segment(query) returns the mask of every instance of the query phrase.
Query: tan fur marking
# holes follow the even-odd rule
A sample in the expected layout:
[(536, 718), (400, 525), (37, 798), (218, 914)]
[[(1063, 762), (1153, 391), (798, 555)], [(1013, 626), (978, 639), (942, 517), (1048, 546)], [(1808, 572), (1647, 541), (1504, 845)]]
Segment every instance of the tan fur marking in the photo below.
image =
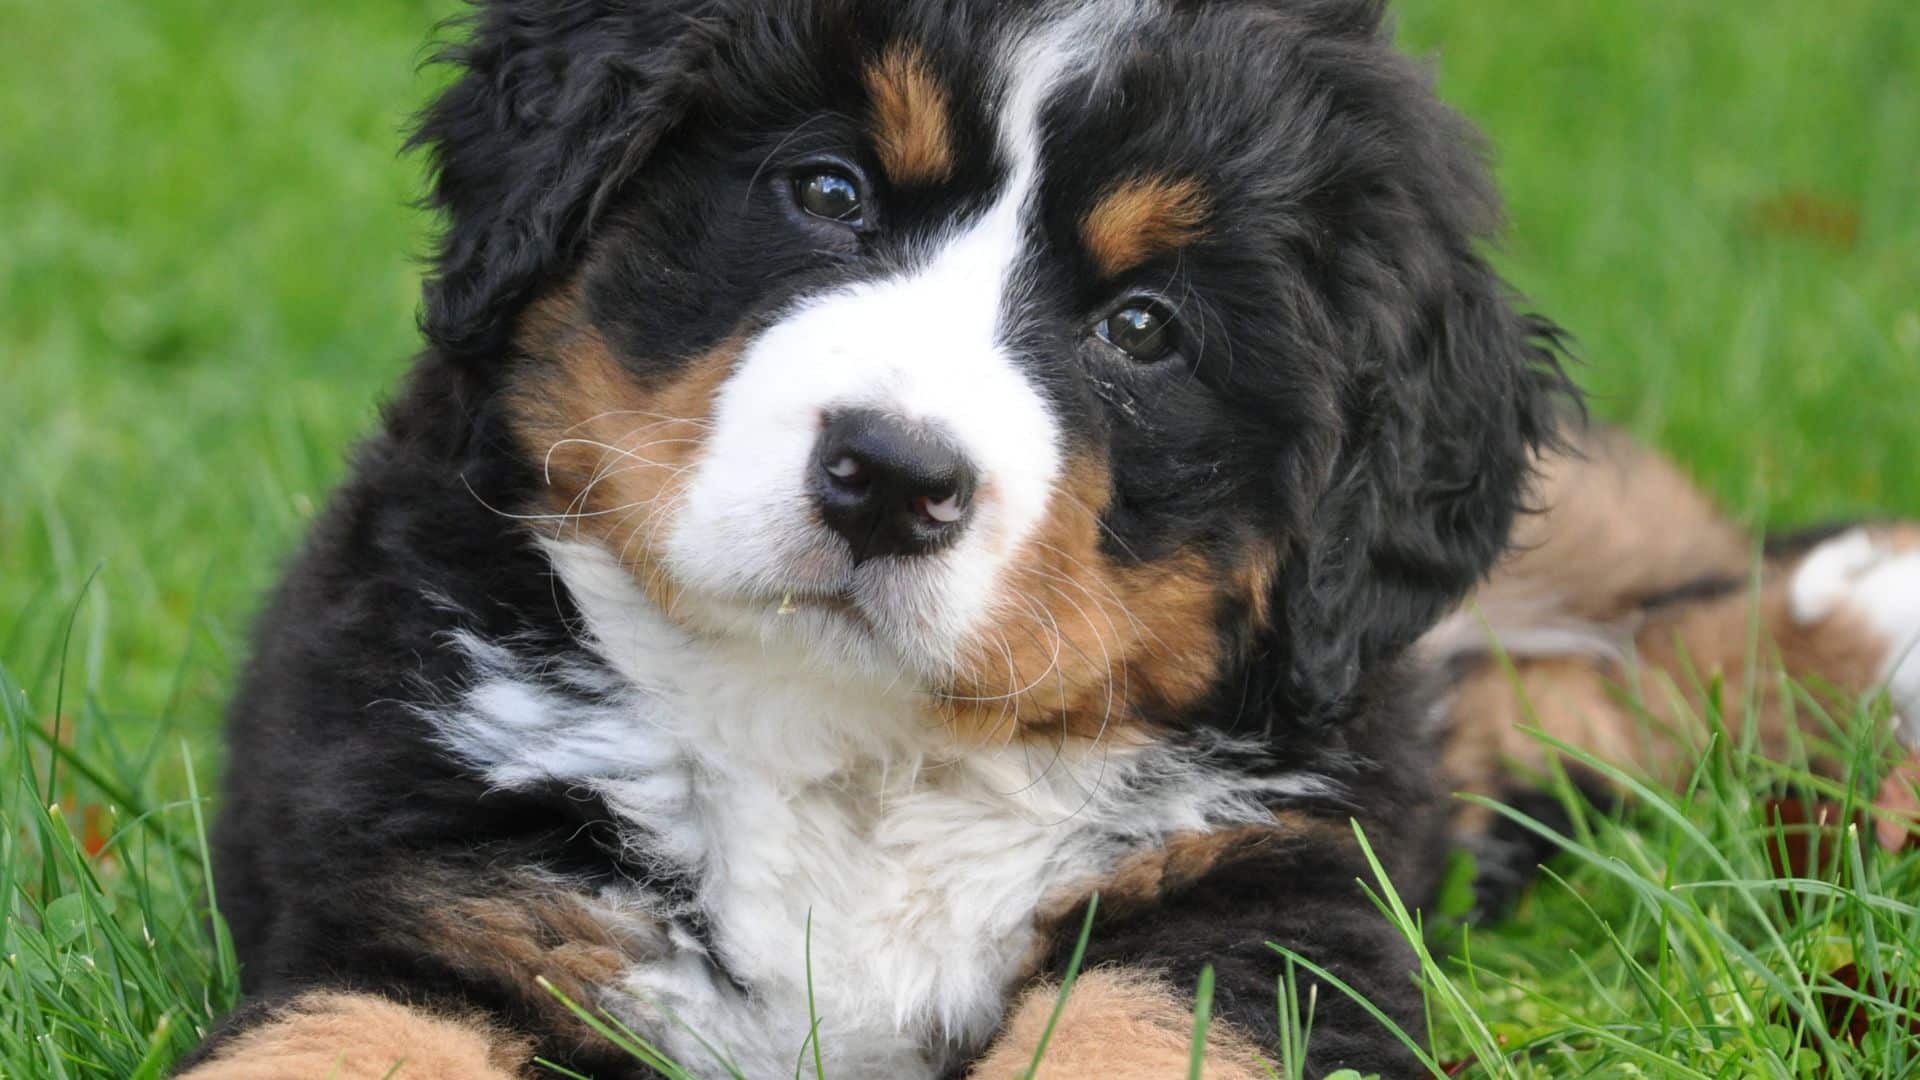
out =
[(1670, 461), (1610, 429), (1598, 428), (1586, 433), (1572, 455), (1557, 453), (1539, 459), (1531, 503), (1545, 512), (1523, 516), (1516, 524), (1511, 554), (1474, 598), (1491, 619), (1502, 609), (1551, 597), (1569, 615), (1598, 620), (1613, 619), (1637, 601), (1706, 578), (1748, 575), (1755, 546), (1746, 531), (1726, 518)]
[(374, 996), (318, 992), (299, 999), (273, 1019), (232, 1039), (210, 1060), (182, 1076), (179, 1080), (313, 1080), (324, 1077), (358, 1080), (509, 1080), (522, 1076), (531, 1064), (532, 1046), (476, 1019), (440, 1016)]
[[(1101, 1080), (1163, 1080), (1187, 1075), (1193, 1028), (1192, 1009), (1164, 983), (1149, 974), (1121, 969), (1097, 969), (1082, 973), (1072, 989), (1036, 1074), (1040, 1079), (1097, 1078)], [(1015, 1004), (993, 1048), (969, 1071), (970, 1080), (1008, 1080), (1025, 1075), (1056, 1003), (1059, 987), (1042, 983), (1027, 990)], [(1216, 1020), (1210, 1025), (1203, 1076), (1211, 1080), (1252, 1080), (1270, 1075), (1267, 1064), (1249, 1039)]]
[(1625, 664), (1599, 656), (1519, 656), (1510, 658), (1511, 668), (1489, 659), (1457, 685), (1443, 766), (1458, 788), (1484, 794), (1499, 794), (1505, 775), (1538, 776), (1546, 763), (1542, 746), (1518, 725), (1536, 728), (1607, 761), (1667, 782), (1682, 781), (1708, 736), (1709, 695), (1717, 693), (1733, 737), (1741, 737), (1741, 724), (1754, 722), (1758, 750), (1774, 759), (1789, 756), (1803, 735), (1818, 767), (1825, 732), (1819, 712), (1797, 696), (1810, 691), (1833, 716), (1848, 716), (1854, 701), (1873, 690), (1885, 660), (1886, 642), (1871, 628), (1844, 610), (1813, 625), (1802, 625), (1790, 612), (1790, 587), (1795, 564), (1765, 568), (1758, 593), (1748, 589), (1659, 611), (1637, 624)]
[(1758, 747), (1776, 758), (1792, 751), (1796, 731), (1823, 738), (1818, 713), (1796, 698), (1781, 673), (1806, 681), (1808, 691), (1836, 693), (1825, 703), (1845, 715), (1848, 701), (1872, 690), (1886, 646), (1872, 630), (1843, 612), (1812, 627), (1799, 625), (1789, 614), (1785, 580), (1765, 584), (1757, 606), (1750, 591), (1696, 603), (1648, 622), (1636, 636), (1630, 670), (1595, 657), (1518, 658), (1511, 672), (1490, 661), (1461, 683), (1451, 714), (1460, 729), (1449, 743), (1444, 762), (1451, 776), (1469, 791), (1496, 792), (1500, 773), (1514, 766), (1535, 773), (1545, 764), (1541, 746), (1515, 725), (1537, 727), (1602, 759), (1663, 780), (1681, 781), (1707, 737), (1708, 694), (1717, 691), (1734, 734), (1749, 717), (1758, 723)]
[(879, 159), (890, 180), (898, 184), (932, 183), (950, 179), (955, 167), (949, 99), (924, 55), (916, 47), (902, 43), (891, 46), (866, 71), (865, 80), (871, 103), (870, 129)]
[(672, 612), (677, 593), (657, 562), (659, 548), (704, 449), (717, 391), (733, 369), (738, 349), (730, 344), (687, 362), (672, 378), (651, 386), (636, 378), (615, 356), (596, 328), (582, 325), (571, 297), (563, 295), (537, 308), (523, 326), (522, 347), (550, 361), (512, 391), (514, 431), (531, 460), (543, 463), (549, 485), (546, 512), (553, 516), (544, 531), (555, 537), (587, 537), (616, 554), (662, 611)]
[(1905, 522), (1868, 526), (1864, 530), (1889, 550), (1898, 553), (1906, 553), (1920, 550), (1920, 523)]
[(1252, 545), (1238, 571), (1241, 594), (1247, 599), (1249, 628), (1257, 631), (1270, 628), (1272, 619), (1271, 604), (1274, 586), (1280, 568), (1278, 551), (1271, 542), (1262, 541)]
[(1352, 845), (1352, 833), (1345, 825), (1295, 812), (1279, 812), (1271, 824), (1174, 835), (1160, 846), (1131, 854), (1098, 881), (1080, 882), (1045, 898), (1037, 910), (1036, 921), (1050, 936), (1063, 930), (1077, 932), (1078, 925), (1068, 926), (1066, 921), (1096, 891), (1102, 916), (1117, 916), (1154, 907), (1223, 864), (1267, 853), (1286, 844), (1308, 843), (1330, 848)]
[(579, 1026), (578, 1016), (536, 984), (543, 978), (575, 1004), (588, 1005), (595, 1001), (601, 988), (615, 984), (626, 969), (653, 950), (630, 929), (622, 932), (599, 918), (575, 897), (534, 887), (527, 891), (488, 897), (424, 897), (415, 902), (422, 914), (418, 932), (423, 946), (466, 975), (500, 985), (522, 988), (525, 998), (558, 1030)]
[(1082, 220), (1081, 238), (1102, 277), (1114, 277), (1136, 267), (1155, 256), (1189, 244), (1200, 236), (1211, 205), (1202, 187), (1193, 179), (1148, 176), (1126, 180), (1106, 192)]
[[(1803, 625), (1791, 615), (1789, 599), (1790, 574), (1770, 574), (1757, 599), (1749, 592), (1688, 605), (1651, 621), (1637, 637), (1639, 694), (1658, 712), (1678, 712), (1680, 703), (1696, 714), (1705, 709), (1707, 689), (1719, 681), (1728, 713), (1743, 714), (1751, 700), (1763, 752), (1777, 758), (1790, 752), (1794, 721), (1810, 736), (1820, 734), (1820, 720), (1794, 698), (1781, 673), (1806, 683), (1807, 688), (1845, 716), (1860, 697), (1874, 689), (1888, 647), (1882, 637), (1861, 620), (1845, 610), (1813, 625)], [(1756, 619), (1759, 633), (1757, 666), (1748, 662), (1753, 653)]]
[[(1441, 764), (1453, 789), (1496, 797), (1502, 794), (1508, 774), (1533, 780), (1543, 776), (1546, 762), (1539, 743), (1522, 731), (1521, 726), (1536, 727), (1613, 762), (1629, 765), (1663, 757), (1640, 745), (1642, 728), (1602, 669), (1583, 657), (1520, 661), (1512, 674), (1490, 661), (1460, 683), (1450, 710), (1450, 731)], [(1492, 822), (1489, 813), (1477, 807), (1461, 806), (1459, 821), (1476, 829)]]
[(1026, 737), (1131, 738), (1141, 734), (1124, 730), (1134, 706), (1188, 706), (1209, 689), (1221, 663), (1216, 617), (1224, 600), (1220, 573), (1198, 554), (1183, 553), (1142, 565), (1118, 565), (1100, 549), (1100, 518), (1111, 496), (1105, 463), (1081, 459), (1070, 464), (1043, 523), (1010, 567), (1001, 587), (1001, 615), (961, 661), (960, 672), (942, 701), (949, 720), (959, 732), (987, 741)]

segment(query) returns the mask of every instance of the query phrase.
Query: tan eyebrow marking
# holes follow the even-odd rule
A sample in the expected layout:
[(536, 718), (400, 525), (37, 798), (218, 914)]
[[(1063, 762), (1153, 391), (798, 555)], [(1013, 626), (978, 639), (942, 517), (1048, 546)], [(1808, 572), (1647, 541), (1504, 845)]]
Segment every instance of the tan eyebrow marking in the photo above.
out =
[(1210, 202), (1202, 186), (1194, 179), (1146, 175), (1123, 181), (1107, 191), (1081, 221), (1081, 238), (1102, 277), (1112, 277), (1134, 268), (1157, 254), (1181, 247), (1197, 239), (1210, 212)]
[(893, 182), (903, 184), (939, 182), (950, 178), (956, 167), (948, 95), (923, 55), (915, 46), (897, 43), (889, 47), (865, 72), (865, 81), (871, 101), (871, 130), (882, 167)]

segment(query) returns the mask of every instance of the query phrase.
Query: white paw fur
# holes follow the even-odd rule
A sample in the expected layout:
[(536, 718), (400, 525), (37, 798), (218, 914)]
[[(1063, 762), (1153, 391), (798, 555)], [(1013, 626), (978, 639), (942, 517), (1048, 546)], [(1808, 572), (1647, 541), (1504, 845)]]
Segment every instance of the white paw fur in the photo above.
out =
[(1906, 541), (1868, 529), (1857, 529), (1819, 545), (1804, 558), (1791, 583), (1789, 601), (1792, 617), (1802, 625), (1814, 625), (1846, 610), (1884, 637), (1887, 651), (1880, 675), (1893, 701), (1898, 736), (1908, 747), (1920, 747), (1920, 542)]

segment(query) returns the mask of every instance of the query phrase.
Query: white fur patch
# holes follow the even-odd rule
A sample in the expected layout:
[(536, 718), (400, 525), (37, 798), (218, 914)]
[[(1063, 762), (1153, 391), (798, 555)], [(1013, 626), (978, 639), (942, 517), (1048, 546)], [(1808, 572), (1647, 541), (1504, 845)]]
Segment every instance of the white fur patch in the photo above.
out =
[(1791, 581), (1790, 608), (1794, 619), (1804, 625), (1813, 625), (1844, 611), (1857, 616), (1884, 638), (1887, 650), (1880, 675), (1893, 701), (1901, 741), (1910, 747), (1920, 747), (1920, 548), (1902, 549), (1867, 529), (1857, 529), (1819, 545), (1804, 558)]

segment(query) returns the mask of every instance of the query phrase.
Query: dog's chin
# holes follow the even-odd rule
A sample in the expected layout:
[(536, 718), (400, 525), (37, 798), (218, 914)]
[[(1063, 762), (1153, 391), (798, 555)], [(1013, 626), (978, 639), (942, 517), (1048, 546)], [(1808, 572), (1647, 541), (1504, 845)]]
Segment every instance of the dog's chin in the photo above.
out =
[[(847, 558), (838, 574), (794, 573), (784, 582), (778, 577), (747, 589), (719, 588), (697, 582), (679, 583), (673, 618), (702, 636), (763, 650), (770, 663), (783, 656), (795, 662), (806, 674), (841, 682), (866, 682), (892, 690), (932, 690), (952, 679), (952, 654), (928, 628), (929, 611), (913, 602), (931, 575), (928, 567), (905, 567), (892, 560), (875, 560), (855, 566)], [(817, 561), (807, 570), (821, 570)]]

